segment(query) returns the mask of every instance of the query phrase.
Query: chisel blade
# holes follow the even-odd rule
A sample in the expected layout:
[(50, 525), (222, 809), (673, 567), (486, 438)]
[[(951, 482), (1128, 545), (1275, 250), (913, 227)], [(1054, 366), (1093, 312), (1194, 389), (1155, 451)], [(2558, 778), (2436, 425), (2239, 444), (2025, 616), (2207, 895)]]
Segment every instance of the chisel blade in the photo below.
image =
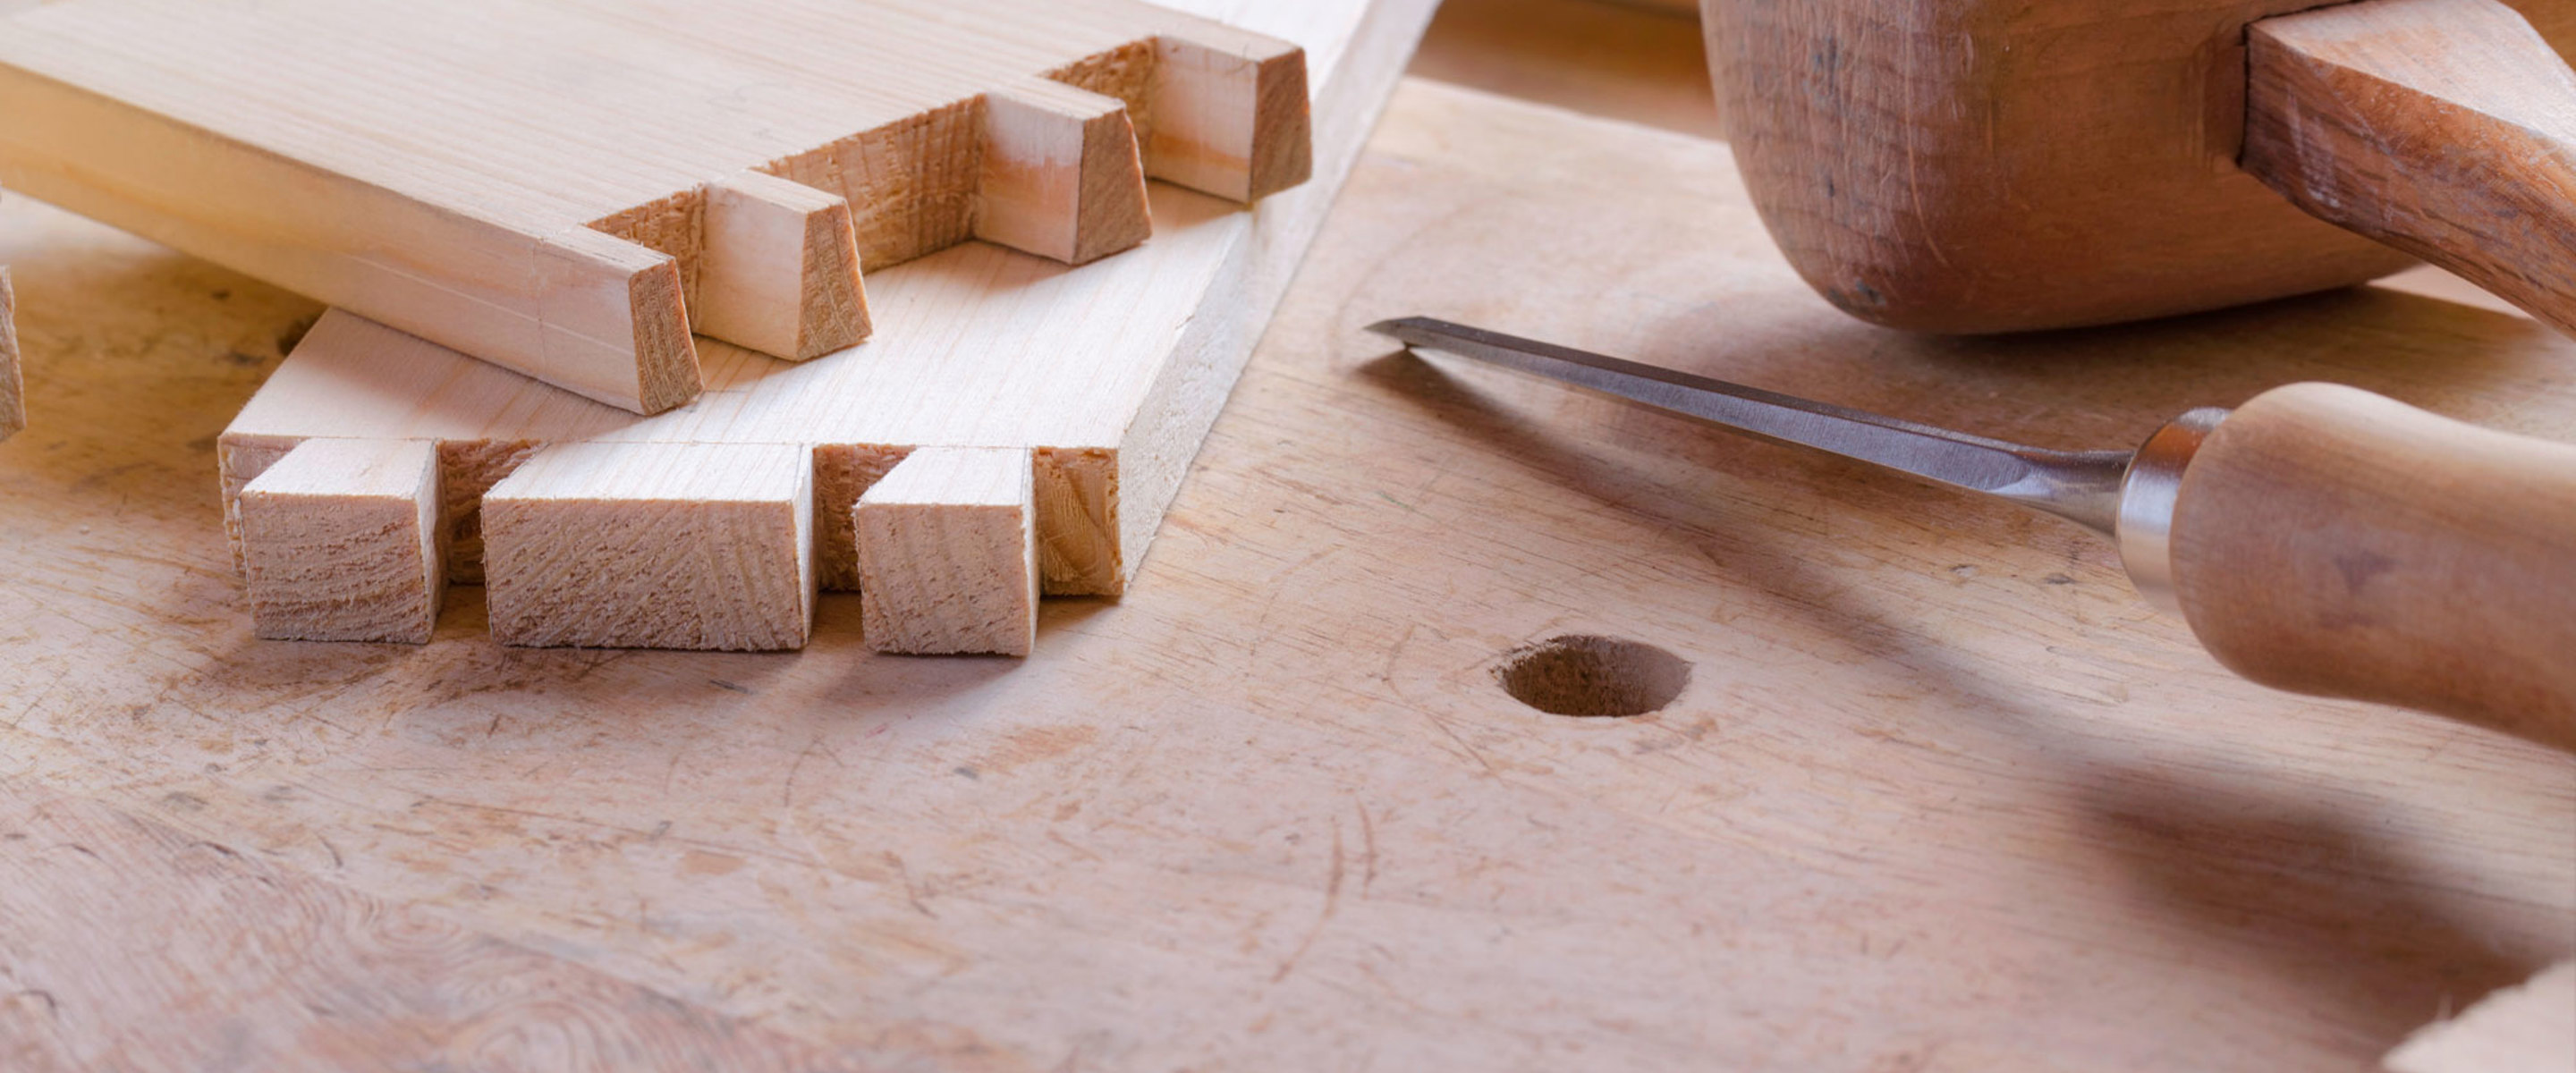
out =
[(1382, 321), (1368, 329), (1416, 348), (1452, 354), (1603, 393), (1762, 439), (1815, 449), (1895, 470), (1921, 479), (1988, 494), (2054, 513), (2110, 535), (2117, 516), (2120, 482), (2131, 454), (2125, 451), (2066, 452), (2014, 444), (1424, 317)]

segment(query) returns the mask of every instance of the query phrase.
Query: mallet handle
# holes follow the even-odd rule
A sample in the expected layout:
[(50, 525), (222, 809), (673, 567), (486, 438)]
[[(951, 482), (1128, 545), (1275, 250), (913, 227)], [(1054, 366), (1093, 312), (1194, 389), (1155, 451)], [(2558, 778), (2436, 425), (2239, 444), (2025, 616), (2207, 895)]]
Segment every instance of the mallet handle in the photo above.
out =
[(2198, 638), (2221, 662), (2253, 681), (2299, 692), (2359, 698), (2422, 708), (2576, 752), (2576, 446), (2477, 428), (2354, 388), (2310, 383), (2273, 389), (2232, 412), (2210, 432), (2184, 470), (2172, 517), (2172, 570), (2185, 617)]
[(2570, 334), (2576, 334), (2576, 74), (2519, 14), (2495, 0), (2362, 0), (2254, 22), (2248, 32), (2249, 70), (2243, 167), (2313, 215), (2447, 267)]

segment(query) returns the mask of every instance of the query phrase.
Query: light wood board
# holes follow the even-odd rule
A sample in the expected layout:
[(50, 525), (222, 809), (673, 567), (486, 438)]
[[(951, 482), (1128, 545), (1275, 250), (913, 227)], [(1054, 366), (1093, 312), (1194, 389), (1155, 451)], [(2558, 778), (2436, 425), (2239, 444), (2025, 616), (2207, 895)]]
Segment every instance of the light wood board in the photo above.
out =
[[(1503, 376), (1397, 358), (1362, 326), (1388, 314), (1435, 313), (1787, 391), (2060, 447), (2129, 443), (2181, 410), (2308, 378), (2338, 379), (2485, 425), (2562, 438), (2576, 412), (2575, 343), (2523, 318), (2378, 288), (2165, 323), (2026, 339), (1937, 342), (1870, 329), (1815, 299), (1769, 245), (1720, 147), (1416, 84), (1399, 95), (1204, 451), (1140, 581), (1121, 601), (1048, 601), (1028, 661), (874, 657), (859, 638), (860, 597), (825, 593), (812, 645), (795, 655), (509, 649), (490, 643), (470, 587), (429, 646), (294, 645), (252, 639), (207, 476), (216, 433), (311, 305), (78, 222), (13, 204), (0, 219), (0, 257), (18, 266), (42, 425), (0, 447), (0, 779), (92, 800), (261, 864), (434, 917), (866, 1067), (970, 1069), (2277, 1070), (2364, 1068), (2415, 1028), (2576, 951), (2576, 763), (2536, 746), (2392, 709), (2283, 696), (2237, 681), (2131, 594), (2110, 551), (2071, 525)], [(1694, 664), (1672, 706), (1634, 720), (1544, 717), (1508, 697), (1493, 676), (1502, 654), (1569, 632), (1642, 640)], [(100, 956), (119, 981), (66, 1008), (83, 1047), (156, 1037), (168, 967), (67, 923), (10, 948), (8, 992), (47, 986), (29, 967)], [(425, 1063), (470, 1021), (353, 1009), (383, 1053)], [(232, 997), (259, 1023), (274, 979), (330, 980), (324, 970), (226, 960), (187, 994)], [(123, 873), (133, 896), (174, 888), (206, 852)], [(255, 1063), (325, 1065), (289, 1040)], [(516, 1024), (573, 1020), (561, 1006), (520, 1010)], [(244, 918), (237, 944), (279, 935)]]
[(1309, 165), (1303, 58), (1283, 43), (1130, 0), (654, 0), (435, 0), (355, 5), (327, 1), (82, 0), (0, 8), (0, 182), (620, 408), (653, 414), (695, 397), (701, 382), (690, 329), (801, 360), (862, 340), (872, 324), (858, 276), (977, 236), (1076, 263), (1134, 245), (1145, 236), (1143, 178), (1149, 175), (1242, 201), (1303, 181)]
[[(492, 570), (533, 570), (549, 576), (488, 577), (476, 501), (528, 457), (575, 446), (598, 457), (689, 447), (787, 445), (807, 454), (773, 454), (771, 482), (811, 480), (813, 525), (777, 554), (810, 559), (824, 589), (856, 588), (860, 556), (849, 513), (869, 483), (915, 447), (1034, 451), (1036, 545), (1048, 594), (1117, 594), (1134, 574), (1185, 469), (1378, 111), (1430, 5), (1408, 0), (1289, 4), (1212, 0), (1199, 9), (1302, 45), (1313, 63), (1320, 174), (1308, 187), (1268, 198), (1248, 214), (1232, 202), (1157, 183), (1152, 194), (1157, 240), (1127, 255), (1074, 269), (986, 244), (963, 245), (875, 276), (875, 305), (906, 323), (847, 353), (799, 365), (707, 341), (707, 394), (691, 405), (648, 419), (569, 395), (340, 310), (327, 314), (222, 436), (221, 472), (229, 496), (302, 441), (319, 438), (434, 440), (446, 463), (441, 523), (451, 531), (450, 576), (533, 591), (557, 591), (556, 572), (581, 564), (569, 584), (589, 585), (594, 570), (627, 568), (652, 586), (689, 587), (656, 565), (725, 554), (679, 546), (702, 535), (696, 528), (601, 514), (593, 526), (625, 527), (641, 541), (625, 559), (493, 554)], [(493, 619), (512, 642), (729, 648), (797, 647), (803, 630), (668, 630), (666, 616), (641, 609), (656, 590), (630, 586), (632, 609), (573, 599), (540, 605), (513, 602)], [(992, 604), (1014, 600), (1000, 574), (929, 560), (918, 566), (913, 605)], [(760, 603), (763, 589), (713, 577), (702, 595)], [(627, 496), (628, 510), (663, 517), (664, 499)], [(741, 608), (740, 621), (767, 621), (765, 608)], [(536, 530), (516, 530), (512, 539), (549, 540)], [(613, 513), (617, 492), (592, 496)]]

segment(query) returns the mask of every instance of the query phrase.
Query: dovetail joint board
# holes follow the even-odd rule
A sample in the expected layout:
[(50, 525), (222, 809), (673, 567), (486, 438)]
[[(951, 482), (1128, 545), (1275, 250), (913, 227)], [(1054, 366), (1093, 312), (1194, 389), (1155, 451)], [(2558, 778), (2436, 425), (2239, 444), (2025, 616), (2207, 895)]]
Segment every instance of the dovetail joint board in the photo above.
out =
[[(540, 527), (496, 532), (494, 490), (517, 512), (513, 472), (552, 451), (583, 451), (597, 473), (668, 448), (795, 448), (737, 455), (738, 479), (762, 484), (803, 481), (811, 500), (807, 526), (757, 529), (769, 552), (809, 557), (814, 585), (827, 591), (859, 589), (862, 558), (855, 515), (866, 491), (918, 449), (1015, 451), (1028, 459), (1030, 541), (1037, 582), (1046, 595), (1119, 594), (1129, 582), (1203, 438), (1384, 101), (1432, 7), (1426, 0), (1348, 0), (1303, 4), (1195, 0), (1193, 8), (1302, 45), (1314, 71), (1315, 182), (1265, 199), (1255, 208), (1162, 183), (1150, 188), (1154, 242), (1080, 269), (981, 242), (951, 248), (871, 277), (874, 307), (904, 324), (845, 354), (794, 364), (716, 341), (704, 344), (708, 389), (695, 402), (646, 418), (565, 394), (343, 310), (328, 312), (219, 439), (228, 531), (241, 547), (240, 491), (298, 445), (315, 439), (410, 440), (435, 443), (442, 472), (435, 507), (451, 581), (486, 584), (501, 639), (525, 643), (750, 648), (796, 647), (804, 637), (769, 627), (689, 637), (642, 626), (604, 633), (565, 621), (598, 604), (577, 600), (509, 607), (503, 592), (556, 584), (561, 557), (517, 554), (530, 546), (577, 547)], [(589, 531), (683, 532), (647, 520), (665, 501), (571, 478), (548, 480), (547, 499), (577, 499), (607, 512), (572, 518)], [(1007, 606), (1008, 571), (979, 569), (915, 579), (915, 594), (939, 590), (979, 606)], [(687, 560), (689, 548), (662, 544), (602, 562), (632, 571)], [(665, 573), (654, 595), (693, 601), (704, 580)]]
[(705, 382), (691, 330), (794, 360), (836, 351), (867, 338), (874, 321), (859, 275), (978, 237), (1077, 264), (1144, 240), (1146, 176), (1245, 202), (1303, 181), (1311, 168), (1304, 57), (1293, 45), (1133, 0), (423, 0), (355, 5), (319, 0), (68, 0), (0, 13), (0, 180), (28, 193), (613, 406), (650, 415), (695, 398)]

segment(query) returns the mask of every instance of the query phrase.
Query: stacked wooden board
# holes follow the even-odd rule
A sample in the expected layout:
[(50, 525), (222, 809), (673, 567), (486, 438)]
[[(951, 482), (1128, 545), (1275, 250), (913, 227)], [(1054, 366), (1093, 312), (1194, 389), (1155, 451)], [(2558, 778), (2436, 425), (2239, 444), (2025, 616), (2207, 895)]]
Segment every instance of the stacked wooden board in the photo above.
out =
[(1309, 168), (1304, 67), (1295, 46), (1131, 0), (466, 0), (355, 6), (329, 1), (82, 0), (24, 8), (0, 25), (0, 182), (589, 397), (647, 414), (693, 399), (702, 385), (692, 330), (789, 359), (811, 358), (864, 340), (872, 324), (858, 275), (976, 237), (1074, 264), (1138, 244), (1147, 233), (1142, 179), (1149, 175), (1243, 202), (1304, 180)]
[[(864, 346), (794, 364), (703, 338), (703, 396), (652, 417), (575, 396), (343, 309), (327, 314), (220, 439), (227, 517), (264, 637), (353, 640), (425, 640), (446, 581), (485, 584), (494, 635), (506, 644), (780, 650), (805, 644), (817, 588), (865, 592), (869, 643), (885, 651), (1026, 653), (1038, 596), (1121, 592), (1410, 48), (1428, 4), (1354, 1), (1301, 5), (1209, 1), (1197, 7), (1292, 42), (1314, 85), (1312, 160), (1319, 180), (1241, 211), (1239, 187), (1220, 197), (1159, 183), (1148, 192), (1155, 242), (1078, 269), (991, 243), (965, 244), (872, 276), (871, 309), (887, 327)], [(1242, 54), (1232, 84), (1246, 93), (1263, 86), (1270, 51)], [(1159, 98), (1150, 114), (1158, 132), (1177, 98)]]

